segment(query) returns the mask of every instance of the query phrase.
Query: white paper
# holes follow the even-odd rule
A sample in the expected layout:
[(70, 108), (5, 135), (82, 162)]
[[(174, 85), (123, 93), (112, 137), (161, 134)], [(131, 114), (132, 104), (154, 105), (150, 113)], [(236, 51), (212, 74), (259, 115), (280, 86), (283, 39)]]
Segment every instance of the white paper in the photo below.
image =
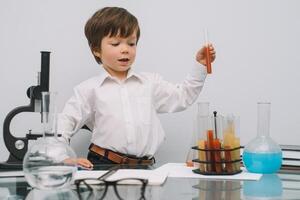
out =
[[(138, 178), (147, 179), (149, 185), (160, 185), (164, 183), (167, 177), (167, 173), (153, 170), (130, 169), (129, 169), (119, 169), (119, 170), (107, 178), (106, 180), (110, 180), (110, 181), (123, 179), (126, 178)], [(82, 170), (77, 172), (75, 176), (75, 181), (76, 179), (91, 178), (95, 178), (99, 177), (108, 171), (98, 170), (96, 171)], [(123, 184), (136, 184), (136, 182), (134, 181), (128, 181), (126, 182), (121, 183)]]
[(24, 175), (23, 171), (8, 171), (4, 172), (0, 172), (0, 177), (24, 177)]
[(9, 199), (10, 193), (9, 189), (7, 188), (3, 188), (5, 187), (1, 188), (0, 186), (0, 199)]
[(237, 180), (258, 180), (261, 178), (262, 174), (250, 173), (246, 171), (246, 170), (242, 168), (243, 171), (241, 173), (234, 175), (205, 175), (197, 174), (192, 171), (192, 170), (197, 168), (193, 167), (187, 167), (185, 163), (168, 163), (154, 170), (155, 171), (163, 173), (168, 173), (168, 177), (183, 178), (193, 178), (204, 179), (208, 179)]
[[(262, 174), (249, 173), (242, 167), (243, 172), (235, 175), (219, 175), (215, 176), (211, 175), (205, 175), (195, 174), (192, 170), (196, 168), (191, 167), (187, 167), (185, 163), (168, 163), (154, 170), (129, 169), (120, 169), (114, 174), (110, 176), (107, 180), (115, 180), (123, 178), (139, 178), (148, 179), (150, 185), (160, 185), (164, 183), (167, 177), (184, 178), (214, 179), (243, 180), (258, 180), (261, 178)], [(77, 172), (75, 175), (75, 179), (90, 178), (99, 177), (108, 171), (102, 170), (82, 170)], [(24, 176), (23, 171), (9, 171), (5, 172), (0, 172), (0, 177), (20, 177)], [(133, 183), (126, 183), (129, 184), (135, 184)]]

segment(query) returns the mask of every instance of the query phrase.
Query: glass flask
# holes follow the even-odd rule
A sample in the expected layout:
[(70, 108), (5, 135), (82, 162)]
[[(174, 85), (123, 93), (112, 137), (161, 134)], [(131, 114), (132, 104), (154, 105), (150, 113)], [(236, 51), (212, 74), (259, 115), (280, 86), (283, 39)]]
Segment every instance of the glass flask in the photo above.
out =
[(192, 137), (189, 148), (186, 158), (186, 165), (190, 167), (192, 167), (198, 164), (199, 163), (194, 163), (193, 160), (194, 159), (198, 157), (197, 152), (194, 150), (190, 148), (198, 145), (198, 142), (199, 138), (203, 137), (202, 134), (204, 135), (207, 129), (208, 123), (209, 107), (209, 103), (207, 102), (198, 102), (197, 105), (197, 110), (195, 119), (194, 124), (194, 128), (193, 132)]
[(280, 169), (282, 162), (282, 152), (280, 146), (271, 138), (269, 133), (270, 123), (270, 112), (271, 104), (268, 102), (260, 102), (257, 104), (258, 112), (257, 131), (257, 135), (255, 139), (253, 139), (250, 143), (246, 145), (243, 154), (243, 161), (246, 168), (249, 172), (258, 173), (274, 173)]
[(25, 200), (31, 200), (35, 199), (42, 200), (79, 200), (79, 198), (75, 190), (69, 189), (65, 188), (67, 189), (53, 190), (46, 190), (32, 189), (26, 196)]
[(259, 200), (277, 200), (282, 199), (283, 187), (282, 181), (281, 180), (278, 176), (277, 174), (263, 174), (263, 176), (257, 181), (244, 181), (243, 184), (243, 194), (244, 198), (242, 199), (250, 200), (254, 200), (252, 199)]
[(36, 141), (29, 149), (25, 155), (23, 162), (23, 169), (25, 177), (28, 183), (34, 188), (45, 190), (65, 188), (65, 187), (69, 186), (77, 170), (76, 159), (76, 154), (67, 143), (59, 141), (57, 137), (57, 115), (55, 105), (56, 93), (42, 92), (42, 104), (41, 111), (42, 115), (43, 137)]

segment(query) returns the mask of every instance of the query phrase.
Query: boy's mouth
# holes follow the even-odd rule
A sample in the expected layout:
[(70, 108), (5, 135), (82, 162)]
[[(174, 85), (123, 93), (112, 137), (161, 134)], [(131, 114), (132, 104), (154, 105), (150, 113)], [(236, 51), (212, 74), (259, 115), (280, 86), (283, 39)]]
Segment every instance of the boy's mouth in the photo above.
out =
[(122, 66), (126, 66), (126, 68), (129, 64), (130, 59), (128, 58), (120, 58), (122, 59), (118, 59), (119, 64)]
[(118, 61), (124, 62), (128, 62), (130, 60), (127, 58), (120, 58), (122, 59), (118, 59)]

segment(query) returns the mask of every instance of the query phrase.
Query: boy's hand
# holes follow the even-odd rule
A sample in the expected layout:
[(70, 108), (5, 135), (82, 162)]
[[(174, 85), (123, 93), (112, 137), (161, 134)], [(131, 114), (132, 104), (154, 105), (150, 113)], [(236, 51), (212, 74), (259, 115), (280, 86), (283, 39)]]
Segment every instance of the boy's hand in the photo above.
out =
[(63, 161), (67, 164), (76, 164), (81, 166), (85, 168), (91, 168), (89, 169), (93, 168), (93, 165), (88, 159), (84, 158), (75, 158), (77, 159), (72, 158), (68, 158)]
[[(203, 46), (197, 53), (196, 56), (196, 60), (203, 65), (207, 66), (206, 59), (206, 50), (207, 46)], [(216, 53), (212, 44), (208, 44), (209, 51), (210, 55), (210, 61), (212, 62), (214, 61), (216, 57)]]

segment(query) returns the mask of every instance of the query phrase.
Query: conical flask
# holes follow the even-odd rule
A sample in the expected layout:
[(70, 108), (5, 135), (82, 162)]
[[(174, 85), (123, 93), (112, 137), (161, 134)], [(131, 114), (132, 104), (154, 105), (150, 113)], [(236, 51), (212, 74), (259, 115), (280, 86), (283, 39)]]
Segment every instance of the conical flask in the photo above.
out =
[(56, 109), (55, 105), (56, 93), (42, 92), (42, 108), (41, 106), (42, 115), (43, 137), (36, 141), (29, 149), (25, 155), (23, 162), (23, 169), (25, 177), (28, 183), (34, 188), (46, 190), (64, 188), (70, 185), (77, 170), (76, 162), (72, 162), (77, 158), (75, 153), (68, 144), (62, 142), (57, 139), (57, 116)]
[(267, 103), (263, 102), (259, 102), (257, 105), (258, 111), (257, 131), (257, 135), (255, 139), (253, 139), (250, 143), (246, 145), (243, 154), (243, 161), (245, 166), (249, 172), (258, 173), (274, 173), (280, 169), (282, 162), (282, 152), (280, 147), (270, 136), (269, 130), (270, 126), (270, 111), (271, 105), (268, 101)]

